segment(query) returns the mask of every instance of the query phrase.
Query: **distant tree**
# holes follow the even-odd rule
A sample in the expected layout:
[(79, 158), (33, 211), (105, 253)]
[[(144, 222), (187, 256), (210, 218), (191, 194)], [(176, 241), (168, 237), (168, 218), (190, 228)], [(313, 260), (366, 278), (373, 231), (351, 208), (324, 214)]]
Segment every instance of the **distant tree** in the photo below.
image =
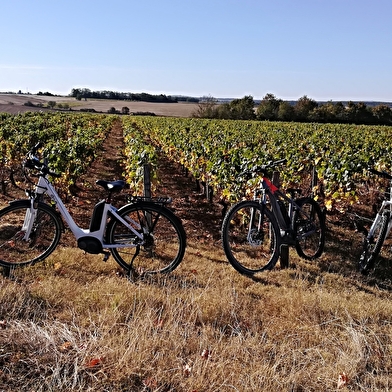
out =
[(388, 124), (388, 125), (392, 123), (392, 111), (390, 107), (384, 104), (383, 104), (375, 106), (372, 110), (373, 114), (373, 115), (377, 122), (381, 124)]
[(192, 115), (193, 117), (206, 118), (217, 118), (217, 109), (218, 103), (216, 99), (214, 97), (210, 96), (205, 96), (201, 98), (195, 111)]
[(283, 101), (276, 99), (275, 95), (269, 93), (267, 94), (266, 94), (257, 108), (256, 115), (257, 113), (257, 118), (261, 120), (276, 120), (278, 119), (278, 115), (280, 104)]
[(347, 122), (347, 116), (346, 109), (342, 102), (338, 102), (334, 104), (334, 111), (335, 121), (338, 122), (343, 123)]
[(374, 120), (373, 113), (369, 107), (363, 102), (359, 102), (357, 105), (357, 110), (356, 123), (361, 124), (370, 124), (374, 123)]
[(229, 107), (230, 105), (230, 113), (232, 119), (252, 120), (256, 118), (255, 109), (254, 111), (255, 105), (254, 100), (252, 96), (246, 96), (241, 99), (236, 99), (230, 102)]
[(349, 101), (346, 108), (347, 116), (348, 121), (352, 122), (356, 124), (370, 124), (374, 122), (373, 114), (371, 110), (362, 102), (357, 103), (350, 101)]
[(278, 112), (278, 120), (281, 121), (293, 121), (295, 117), (294, 111), (294, 107), (288, 102), (284, 101), (281, 101), (279, 105)]
[(111, 107), (108, 111), (109, 114), (115, 114), (117, 112), (115, 108), (116, 107)]
[(52, 109), (56, 106), (56, 102), (54, 101), (48, 101), (47, 103), (48, 107), (52, 108)]
[(296, 118), (299, 121), (308, 121), (310, 112), (312, 112), (318, 105), (316, 101), (314, 100), (309, 98), (305, 95), (305, 96), (301, 97), (296, 103), (294, 107)]
[(229, 119), (232, 117), (231, 112), (230, 103), (223, 103), (218, 106), (216, 112), (216, 118), (221, 119)]
[(127, 107), (122, 107), (121, 113), (124, 114), (128, 115), (130, 111), (131, 110)]
[(332, 123), (336, 121), (335, 109), (335, 105), (331, 102), (328, 102), (328, 103), (320, 105), (315, 108), (310, 112), (309, 116), (309, 120), (316, 122), (322, 122), (326, 123), (328, 122)]

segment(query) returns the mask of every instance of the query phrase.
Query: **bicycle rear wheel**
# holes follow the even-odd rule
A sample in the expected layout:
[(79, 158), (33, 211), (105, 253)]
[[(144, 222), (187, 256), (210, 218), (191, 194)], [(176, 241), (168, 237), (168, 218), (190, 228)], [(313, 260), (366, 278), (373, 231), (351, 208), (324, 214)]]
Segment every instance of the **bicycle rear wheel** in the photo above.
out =
[(363, 251), (360, 257), (359, 264), (360, 271), (365, 274), (374, 267), (375, 262), (380, 252), (387, 233), (388, 226), (390, 219), (390, 211), (384, 210), (383, 214), (379, 218), (377, 223), (374, 229), (373, 235), (368, 235), (364, 240), (363, 247)]
[(279, 256), (279, 229), (273, 214), (263, 205), (255, 201), (243, 201), (234, 205), (229, 211), (225, 217), (222, 226), (222, 241), (224, 251), (228, 260), (235, 269), (242, 274), (250, 276), (258, 272), (272, 269), (275, 265)]
[[(161, 273), (167, 273), (173, 271), (180, 263), (184, 257), (186, 245), (186, 235), (181, 222), (170, 210), (158, 204), (145, 202), (139, 202), (127, 205), (118, 210), (119, 215), (124, 219), (139, 233), (143, 235), (142, 240), (138, 237), (128, 228), (119, 221), (114, 218), (108, 224), (106, 236), (109, 244), (119, 244), (118, 248), (111, 248), (111, 252), (115, 259), (122, 268), (140, 276)], [(121, 247), (121, 245), (135, 245), (132, 247)]]
[(31, 233), (29, 238), (25, 239), (25, 224), (30, 213), (31, 204), (31, 200), (22, 200), (13, 203), (0, 211), (0, 264), (1, 266), (14, 268), (31, 264), (41, 261), (51, 254), (58, 244), (61, 236), (62, 224), (55, 210), (43, 203), (38, 203), (36, 219), (33, 223)]
[(312, 260), (321, 256), (324, 250), (325, 240), (325, 234), (326, 230), (325, 225), (325, 220), (319, 204), (313, 199), (309, 197), (301, 198), (295, 201), (300, 208), (295, 210), (293, 219), (294, 225), (294, 231), (296, 234), (296, 245), (295, 243), (296, 250), (299, 256), (307, 260)]

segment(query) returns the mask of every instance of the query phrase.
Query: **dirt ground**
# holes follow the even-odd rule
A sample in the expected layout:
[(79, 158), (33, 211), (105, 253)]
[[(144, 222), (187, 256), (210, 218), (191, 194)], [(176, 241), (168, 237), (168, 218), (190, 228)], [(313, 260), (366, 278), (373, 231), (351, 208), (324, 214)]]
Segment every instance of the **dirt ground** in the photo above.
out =
[[(121, 112), (123, 107), (128, 107), (130, 112), (146, 112), (153, 113), (158, 116), (185, 117), (191, 117), (198, 107), (197, 103), (161, 103), (135, 102), (108, 100), (83, 100), (79, 101), (72, 97), (58, 96), (44, 96), (21, 94), (0, 94), (0, 112), (16, 114), (28, 111), (34, 111), (51, 110), (46, 107), (48, 101), (54, 101), (58, 104), (68, 104), (71, 109), (77, 111), (84, 109), (93, 109), (98, 112), (107, 113), (112, 107)], [(29, 101), (36, 106), (24, 106)]]
[[(181, 218), (188, 237), (195, 240), (212, 241), (219, 241), (223, 207), (218, 200), (211, 201), (207, 199), (202, 189), (198, 189), (194, 179), (186, 175), (180, 166), (172, 162), (163, 155), (159, 157), (157, 168), (159, 181), (158, 188), (154, 191), (153, 196), (170, 196), (173, 200), (169, 207)], [(77, 185), (75, 198), (67, 205), (78, 222), (88, 226), (92, 208), (95, 203), (104, 197), (104, 193), (100, 187), (95, 184), (97, 179), (111, 180), (121, 178), (122, 168), (118, 165), (123, 143), (121, 123), (117, 122), (114, 126), (104, 145), (102, 150), (85, 175), (81, 177)], [(126, 194), (130, 192), (126, 190), (115, 196), (119, 206), (126, 202)]]

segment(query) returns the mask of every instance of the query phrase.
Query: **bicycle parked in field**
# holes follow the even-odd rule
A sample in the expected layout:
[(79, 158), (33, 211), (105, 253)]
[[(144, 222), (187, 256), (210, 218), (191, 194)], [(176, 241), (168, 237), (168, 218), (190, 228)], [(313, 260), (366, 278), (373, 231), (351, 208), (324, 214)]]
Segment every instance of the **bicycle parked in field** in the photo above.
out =
[(388, 236), (392, 227), (392, 175), (384, 171), (381, 172), (374, 169), (369, 169), (369, 171), (385, 179), (389, 179), (389, 188), (387, 194), (389, 193), (388, 198), (385, 198), (368, 231), (363, 226), (361, 229), (365, 236), (363, 243), (363, 250), (359, 262), (360, 271), (364, 274), (368, 273), (374, 266), (385, 240)]
[[(27, 179), (31, 170), (38, 179), (33, 189), (26, 191), (29, 199), (13, 201), (0, 211), (0, 266), (12, 269), (21, 266), (32, 265), (45, 259), (53, 252), (59, 243), (64, 227), (63, 219), (77, 240), (78, 247), (87, 253), (104, 255), (104, 262), (112, 254), (117, 263), (131, 276), (143, 276), (151, 274), (172, 272), (180, 263), (184, 256), (186, 245), (186, 235), (180, 219), (165, 206), (171, 202), (170, 198), (155, 198), (133, 197), (129, 203), (118, 209), (112, 205), (112, 195), (124, 189), (126, 183), (122, 180), (112, 181), (99, 180), (95, 182), (107, 192), (106, 198), (95, 205), (88, 229), (82, 229), (74, 221), (48, 177), (60, 177), (56, 172), (50, 171), (46, 157), (42, 163), (36, 154), (43, 145), (37, 144), (27, 155), (22, 168)], [(50, 201), (45, 200), (44, 195), (49, 195)]]
[(250, 176), (257, 173), (262, 173), (260, 187), (255, 191), (253, 200), (245, 200), (237, 203), (227, 212), (222, 225), (222, 241), (224, 250), (229, 262), (239, 272), (246, 275), (251, 275), (266, 270), (270, 270), (275, 266), (280, 255), (281, 245), (294, 246), (299, 256), (308, 260), (312, 260), (321, 256), (324, 249), (325, 239), (325, 218), (318, 203), (312, 197), (299, 197), (302, 191), (298, 189), (287, 189), (285, 194), (265, 176), (265, 171), (287, 162), (283, 160), (278, 160), (267, 165), (256, 167), (251, 171), (246, 173)]

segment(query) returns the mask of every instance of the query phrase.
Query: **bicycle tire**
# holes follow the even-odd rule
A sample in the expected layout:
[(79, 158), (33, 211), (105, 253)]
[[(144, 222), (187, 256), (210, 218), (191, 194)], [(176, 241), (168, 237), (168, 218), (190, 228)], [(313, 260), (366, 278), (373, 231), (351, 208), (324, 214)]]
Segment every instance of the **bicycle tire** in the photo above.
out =
[(221, 234), (223, 247), (226, 256), (231, 265), (240, 273), (246, 275), (251, 276), (258, 272), (266, 270), (270, 270), (276, 265), (280, 252), (280, 230), (273, 214), (266, 206), (261, 204), (256, 201), (250, 201), (246, 200), (235, 204), (228, 212), (223, 221)]
[(30, 237), (28, 240), (23, 239), (24, 233), (23, 226), (25, 218), (31, 207), (31, 200), (19, 200), (4, 208), (0, 212), (0, 265), (4, 267), (21, 267), (34, 264), (43, 260), (49, 256), (57, 246), (60, 240), (62, 229), (62, 222), (57, 213), (53, 208), (43, 203), (39, 203), (37, 207), (37, 217), (34, 223)]
[(376, 260), (381, 250), (383, 242), (384, 242), (386, 235), (390, 218), (390, 211), (384, 210), (380, 220), (375, 228), (373, 238), (368, 235), (364, 240), (363, 247), (363, 251), (360, 257), (359, 264), (359, 268), (361, 273), (365, 274), (369, 272), (374, 266)]
[(296, 238), (295, 247), (298, 255), (302, 258), (308, 260), (313, 260), (321, 256), (324, 250), (325, 242), (326, 229), (324, 216), (318, 203), (313, 199), (309, 197), (306, 197), (295, 200), (296, 204), (301, 208), (295, 209), (293, 217), (293, 227)]
[[(139, 238), (118, 220), (113, 217), (108, 225), (106, 235), (109, 244), (128, 244), (131, 242), (137, 246), (128, 248), (111, 248), (111, 253), (119, 265), (126, 270), (138, 276), (142, 276), (156, 274), (163, 274), (171, 272), (180, 264), (184, 256), (186, 247), (186, 234), (180, 219), (171, 211), (167, 208), (156, 203), (144, 202), (136, 202), (125, 206), (117, 211), (119, 215), (130, 223), (139, 233), (143, 233), (143, 243), (138, 244)], [(141, 226), (138, 228), (132, 224), (130, 218)]]

